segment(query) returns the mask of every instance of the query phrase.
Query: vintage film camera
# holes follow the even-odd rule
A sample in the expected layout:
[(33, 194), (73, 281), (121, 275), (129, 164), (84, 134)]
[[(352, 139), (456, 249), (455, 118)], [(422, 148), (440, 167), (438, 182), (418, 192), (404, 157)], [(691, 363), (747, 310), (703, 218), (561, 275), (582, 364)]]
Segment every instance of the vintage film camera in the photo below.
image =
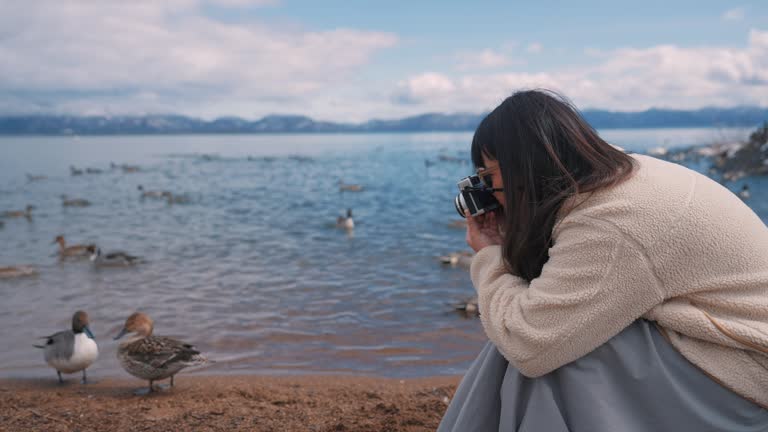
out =
[(470, 215), (475, 216), (487, 213), (498, 208), (500, 204), (493, 195), (493, 190), (486, 187), (483, 183), (478, 175), (471, 175), (456, 182), (460, 192), (455, 198), (454, 202), (457, 212), (463, 217), (465, 217), (465, 210), (469, 211)]

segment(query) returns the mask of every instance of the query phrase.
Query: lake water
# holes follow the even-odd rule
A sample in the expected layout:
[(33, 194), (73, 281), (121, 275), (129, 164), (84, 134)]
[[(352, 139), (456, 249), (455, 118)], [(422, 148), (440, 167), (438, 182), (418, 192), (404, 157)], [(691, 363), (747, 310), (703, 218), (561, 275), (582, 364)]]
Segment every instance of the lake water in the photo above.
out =
[[(102, 357), (90, 370), (89, 376), (125, 376), (116, 361), (114, 337), (131, 311), (141, 310), (155, 319), (155, 334), (179, 337), (193, 343), (215, 361), (204, 373), (358, 373), (399, 377), (463, 373), (486, 340), (479, 322), (455, 313), (448, 304), (474, 295), (467, 270), (440, 266), (436, 256), (466, 248), (463, 231), (448, 226), (458, 218), (453, 207), (456, 180), (471, 173), (471, 165), (444, 161), (428, 167), (424, 162), (445, 154), (469, 161), (470, 132), (426, 134), (144, 136), (86, 137), (0, 137), (0, 210), (20, 209), (29, 204), (37, 206), (32, 220), (6, 220), (0, 231), (0, 266), (30, 264), (39, 268), (38, 277), (0, 281), (0, 376), (55, 376), (32, 346), (36, 338), (68, 327), (73, 311), (84, 308), (89, 314)], [(748, 129), (657, 129), (604, 131), (606, 140), (636, 152), (660, 145), (674, 147), (747, 137)], [(96, 242), (104, 251), (124, 250), (147, 260), (134, 268), (95, 268), (87, 261), (59, 263), (51, 240), (64, 233), (70, 243)], [(138, 185), (187, 195), (192, 202), (174, 205), (139, 198)], [(753, 185), (752, 206), (766, 220), (765, 179), (746, 179)], [(335, 228), (335, 218), (352, 207), (357, 225), (352, 236)], [(94, 205), (84, 208), (63, 208), (61, 194), (90, 200)], [(104, 174), (70, 176), (69, 165), (104, 169)], [(141, 172), (128, 174), (109, 169), (110, 162), (140, 165)], [(364, 185), (362, 193), (339, 192), (338, 180)], [(45, 180), (28, 183), (26, 174), (47, 175)]]

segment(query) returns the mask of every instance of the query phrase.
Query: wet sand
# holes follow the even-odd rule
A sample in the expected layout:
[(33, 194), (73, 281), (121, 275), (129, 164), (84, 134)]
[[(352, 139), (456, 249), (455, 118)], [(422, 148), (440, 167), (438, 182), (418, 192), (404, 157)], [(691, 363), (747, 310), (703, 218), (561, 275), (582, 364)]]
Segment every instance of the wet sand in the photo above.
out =
[(55, 379), (0, 379), (0, 431), (61, 431), (228, 431), (232, 430), (267, 431), (435, 431), (461, 376), (435, 377), (403, 380), (397, 379), (349, 376), (200, 376), (178, 375), (174, 387), (139, 397), (133, 393), (147, 383), (132, 379), (102, 379), (91, 384), (81, 385), (75, 374), (60, 386)]

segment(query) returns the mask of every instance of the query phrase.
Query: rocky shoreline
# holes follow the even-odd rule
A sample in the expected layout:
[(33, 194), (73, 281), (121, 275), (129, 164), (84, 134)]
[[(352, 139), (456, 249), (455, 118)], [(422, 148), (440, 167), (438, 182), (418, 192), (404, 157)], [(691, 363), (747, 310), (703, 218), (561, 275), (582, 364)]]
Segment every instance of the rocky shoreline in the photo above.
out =
[(664, 148), (650, 149), (649, 155), (679, 163), (699, 162), (703, 159), (709, 162), (708, 175), (722, 182), (733, 182), (745, 177), (768, 175), (768, 121), (762, 126), (754, 131), (746, 141), (740, 142), (720, 142), (705, 146), (693, 146), (680, 149), (668, 150)]

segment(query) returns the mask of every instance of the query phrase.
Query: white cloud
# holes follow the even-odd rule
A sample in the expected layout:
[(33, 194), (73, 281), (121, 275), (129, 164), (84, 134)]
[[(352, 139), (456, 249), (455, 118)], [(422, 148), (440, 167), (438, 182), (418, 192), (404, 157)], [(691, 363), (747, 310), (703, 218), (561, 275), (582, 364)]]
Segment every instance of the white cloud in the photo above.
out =
[(722, 14), (722, 19), (728, 21), (740, 21), (744, 19), (745, 15), (745, 10), (741, 7), (737, 7), (739, 8), (734, 8), (726, 11)]
[(452, 95), (456, 88), (453, 82), (447, 77), (438, 73), (428, 72), (413, 77), (398, 83), (398, 89), (394, 96), (396, 102), (404, 104), (418, 104), (427, 101), (435, 101), (440, 100)]
[(478, 111), (490, 109), (512, 92), (519, 89), (541, 87), (559, 91), (570, 98), (581, 107), (595, 107), (622, 110), (641, 110), (653, 107), (694, 108), (705, 106), (731, 106), (743, 104), (768, 105), (768, 31), (752, 30), (749, 34), (749, 45), (745, 48), (705, 47), (688, 48), (671, 45), (661, 45), (641, 49), (631, 48), (599, 51), (590, 66), (568, 68), (549, 72), (476, 74), (454, 77), (443, 77), (443, 91), (438, 97), (430, 98), (428, 92), (419, 87), (420, 81), (410, 81), (405, 94), (401, 85), (397, 91), (401, 99), (417, 105), (421, 111), (454, 111), (458, 108), (470, 111)]
[(457, 67), (458, 70), (472, 70), (496, 68), (511, 65), (512, 61), (509, 57), (499, 52), (489, 49), (485, 49), (478, 52), (461, 52), (456, 55), (456, 58), (458, 62)]
[(542, 44), (535, 42), (528, 45), (527, 50), (530, 53), (537, 54), (542, 52), (543, 48)]
[(586, 66), (569, 66), (546, 70), (514, 71), (522, 63), (511, 53), (542, 49), (540, 44), (516, 45), (457, 55), (449, 67), (399, 76), (365, 75), (377, 53), (398, 45), (398, 37), (390, 33), (351, 29), (309, 30), (294, 25), (278, 27), (257, 21), (227, 23), (204, 17), (202, 4), (214, 1), (227, 3), (221, 7), (266, 6), (274, 0), (102, 0), (95, 2), (88, 0), (40, 0), (32, 3), (4, 2), (0, 24), (0, 113), (56, 112), (79, 114), (117, 114), (176, 113), (206, 117), (229, 115), (254, 118), (271, 113), (305, 114), (322, 120), (363, 121), (373, 117), (397, 117), (430, 111), (477, 112), (490, 109), (513, 91), (521, 88), (546, 87), (561, 91), (580, 106), (634, 111), (651, 107), (694, 108), (709, 105), (768, 104), (768, 31), (753, 29), (748, 34), (746, 47), (657, 45), (643, 48), (585, 49)]
[[(0, 92), (10, 95), (4, 100), (16, 99), (41, 110), (67, 110), (110, 111), (125, 110), (135, 113), (163, 110), (207, 116), (237, 114), (251, 117), (277, 111), (304, 113), (312, 99), (322, 100), (326, 93), (343, 93), (338, 87), (353, 85), (356, 73), (378, 51), (396, 45), (398, 38), (395, 34), (349, 29), (318, 31), (276, 28), (257, 22), (232, 24), (219, 22), (202, 16), (199, 2), (192, 0), (148, 1), (66, 1), (36, 1), (33, 7), (20, 2), (7, 4), (0, 20)], [(153, 100), (135, 96), (154, 94)]]

